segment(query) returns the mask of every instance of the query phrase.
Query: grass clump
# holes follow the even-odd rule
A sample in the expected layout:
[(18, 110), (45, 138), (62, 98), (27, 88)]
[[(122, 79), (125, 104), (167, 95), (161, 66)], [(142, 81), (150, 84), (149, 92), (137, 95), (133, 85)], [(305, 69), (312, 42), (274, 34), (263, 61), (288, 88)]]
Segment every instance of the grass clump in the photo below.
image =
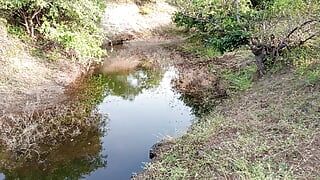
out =
[(207, 46), (203, 44), (200, 40), (195, 37), (193, 37), (187, 40), (184, 44), (179, 47), (182, 52), (190, 53), (203, 58), (213, 58), (218, 56), (222, 54), (214, 47), (212, 46)]
[(227, 81), (228, 85), (228, 88), (232, 90), (233, 91), (244, 91), (252, 87), (253, 82), (253, 78), (256, 73), (256, 66), (252, 65), (250, 66), (243, 68), (245, 69), (240, 69), (236, 71), (230, 70), (226, 70), (222, 72), (222, 74), (223, 78)]
[(320, 41), (318, 40), (307, 46), (297, 49), (293, 49), (288, 56), (296, 72), (300, 78), (303, 78), (308, 85), (314, 85), (318, 83), (320, 79), (320, 52), (319, 54), (320, 47), (319, 49)]

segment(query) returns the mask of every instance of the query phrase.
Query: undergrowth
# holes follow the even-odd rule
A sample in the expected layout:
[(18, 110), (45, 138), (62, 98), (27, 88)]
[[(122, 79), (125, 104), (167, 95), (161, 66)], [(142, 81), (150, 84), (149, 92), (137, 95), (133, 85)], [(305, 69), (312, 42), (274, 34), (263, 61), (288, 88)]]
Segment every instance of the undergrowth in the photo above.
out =
[(214, 47), (209, 45), (207, 45), (203, 44), (200, 40), (195, 37), (191, 37), (179, 47), (182, 52), (190, 53), (203, 58), (213, 58), (218, 56), (222, 54)]

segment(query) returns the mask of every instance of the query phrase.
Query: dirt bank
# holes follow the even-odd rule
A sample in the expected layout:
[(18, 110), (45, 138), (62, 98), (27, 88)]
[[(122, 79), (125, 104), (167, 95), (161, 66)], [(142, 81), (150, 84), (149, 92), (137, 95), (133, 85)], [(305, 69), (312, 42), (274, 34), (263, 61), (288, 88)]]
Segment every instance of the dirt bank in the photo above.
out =
[(8, 35), (4, 24), (0, 24), (0, 63), (1, 67), (0, 74), (0, 115), (16, 112), (20, 112), (23, 111), (28, 112), (32, 110), (49, 106), (63, 100), (62, 95), (66, 86), (75, 81), (81, 74), (81, 67), (77, 64), (64, 59), (62, 59), (56, 62), (46, 62), (45, 60), (32, 56), (28, 47), (18, 39)]

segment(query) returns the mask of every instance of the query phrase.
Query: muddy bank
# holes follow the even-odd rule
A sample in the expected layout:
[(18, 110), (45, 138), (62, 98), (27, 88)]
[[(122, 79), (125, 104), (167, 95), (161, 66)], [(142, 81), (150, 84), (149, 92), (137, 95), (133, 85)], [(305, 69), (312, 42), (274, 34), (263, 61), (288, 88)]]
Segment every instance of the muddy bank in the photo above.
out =
[(2, 130), (0, 134), (0, 141), (3, 147), (15, 157), (24, 159), (35, 158), (42, 155), (41, 146), (47, 145), (54, 149), (56, 145), (68, 140), (77, 138), (80, 135), (93, 131), (98, 132), (103, 130), (103, 122), (105, 122), (105, 117), (98, 113), (95, 109), (97, 104), (104, 98), (105, 82), (98, 76), (90, 77), (80, 85), (76, 86), (76, 90), (71, 88), (64, 92), (65, 100), (49, 107), (31, 110), (33, 111), (14, 113), (7, 113), (1, 116), (0, 126)]
[[(183, 60), (175, 65), (179, 73), (179, 77), (173, 83), (178, 92), (182, 93), (184, 102), (188, 104), (189, 106), (194, 107), (194, 112), (199, 115), (205, 114), (209, 112), (231, 95), (233, 94), (232, 85), (226, 77), (226, 72), (240, 72), (254, 64), (253, 57), (249, 51), (245, 50), (237, 51), (239, 52), (228, 53), (220, 57), (210, 58), (201, 57), (191, 53), (182, 51), (179, 47), (182, 44), (178, 44), (170, 48), (176, 49), (176, 52), (182, 56)], [(254, 75), (250, 78), (255, 79)]]

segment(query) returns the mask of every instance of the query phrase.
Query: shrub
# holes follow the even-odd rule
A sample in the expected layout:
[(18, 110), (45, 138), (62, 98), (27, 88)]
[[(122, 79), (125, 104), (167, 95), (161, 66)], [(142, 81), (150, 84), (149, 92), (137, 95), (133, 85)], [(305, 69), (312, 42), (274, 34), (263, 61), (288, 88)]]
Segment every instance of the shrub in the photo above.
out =
[(222, 53), (235, 49), (243, 45), (249, 45), (252, 52), (255, 56), (258, 69), (259, 75), (265, 74), (266, 70), (274, 65), (279, 56), (283, 56), (287, 50), (300, 46), (320, 35), (320, 4), (318, 0), (298, 0), (294, 1), (290, 0), (264, 0), (260, 1), (254, 0), (198, 0), (188, 1), (176, 0), (176, 4), (180, 7), (180, 11), (176, 13), (174, 20), (178, 26), (184, 27), (195, 32), (205, 45), (213, 46)]
[(104, 9), (104, 0), (77, 0), (73, 1), (57, 0), (22, 0), (18, 1), (8, 0), (0, 0), (0, 6), (1, 16), (5, 17), (10, 24), (21, 27), (22, 26), (29, 36), (34, 39), (37, 38), (43, 38), (58, 42), (60, 44), (69, 51), (74, 51), (77, 58), (84, 59), (101, 56), (103, 52), (100, 47), (102, 43), (103, 35), (98, 25)]
[(247, 44), (251, 33), (248, 31), (250, 26), (250, 20), (254, 12), (250, 7), (250, 2), (247, 0), (230, 1), (210, 0), (212, 1), (204, 0), (196, 0), (194, 1), (183, 1), (176, 2), (181, 8), (181, 10), (175, 14), (174, 20), (177, 25), (190, 29), (194, 29), (197, 33), (201, 35), (203, 40), (205, 44), (216, 47), (216, 49), (223, 53), (223, 52), (235, 49), (244, 44)]

